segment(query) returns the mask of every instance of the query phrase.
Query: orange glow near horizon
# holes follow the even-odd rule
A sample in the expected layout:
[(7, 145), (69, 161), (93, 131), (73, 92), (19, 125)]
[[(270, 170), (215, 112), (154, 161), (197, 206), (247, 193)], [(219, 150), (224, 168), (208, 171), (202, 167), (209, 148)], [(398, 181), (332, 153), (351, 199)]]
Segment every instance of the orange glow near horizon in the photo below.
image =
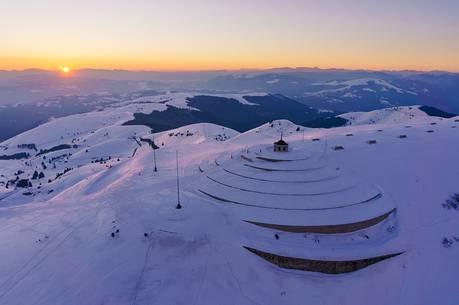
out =
[[(136, 59), (126, 58), (105, 58), (101, 59), (93, 58), (89, 59), (81, 58), (74, 58), (66, 61), (71, 63), (73, 68), (71, 69), (67, 66), (59, 66), (59, 71), (67, 75), (76, 70), (88, 68), (93, 69), (144, 71), (199, 71), (222, 70), (257, 69), (266, 69), (284, 67), (294, 68), (299, 67), (315, 67), (323, 69), (335, 68), (352, 69), (377, 70), (415, 70), (424, 71), (441, 70), (453, 72), (459, 72), (459, 65), (455, 66), (450, 64), (448, 57), (444, 57), (433, 65), (428, 63), (420, 64), (414, 61), (407, 60), (402, 63), (398, 62), (402, 58), (383, 58), (371, 61), (368, 56), (359, 56), (360, 62), (353, 58), (348, 58), (337, 56), (332, 59), (328, 57), (311, 56), (304, 59), (299, 58), (295, 59), (290, 57), (290, 61), (284, 58), (266, 58), (260, 59), (255, 56), (251, 56), (246, 58), (225, 58), (221, 57), (211, 58), (201, 58), (182, 56), (180, 61), (174, 58), (159, 57), (158, 59), (133, 57)], [(19, 70), (34, 69), (55, 70), (56, 64), (54, 60), (46, 58), (19, 58), (4, 60), (0, 57), (0, 70)], [(369, 63), (365, 63), (364, 58), (367, 57)]]
[[(118, 1), (103, 0), (97, 1), (82, 0), (78, 1), (44, 0), (38, 1), (16, 0), (9, 3), (0, 13), (0, 35), (2, 42), (0, 49), (0, 70), (20, 70), (36, 68), (56, 71), (62, 62), (76, 70), (85, 68), (135, 70), (180, 71), (259, 69), (282, 67), (310, 67), (379, 70), (441, 70), (459, 72), (459, 39), (451, 39), (459, 36), (459, 1), (450, 0), (442, 4), (426, 0), (388, 1), (332, 0), (323, 1), (305, 0), (247, 0), (215, 1), (211, 0), (181, 1), (160, 0)], [(80, 16), (75, 22), (67, 22), (75, 16)]]

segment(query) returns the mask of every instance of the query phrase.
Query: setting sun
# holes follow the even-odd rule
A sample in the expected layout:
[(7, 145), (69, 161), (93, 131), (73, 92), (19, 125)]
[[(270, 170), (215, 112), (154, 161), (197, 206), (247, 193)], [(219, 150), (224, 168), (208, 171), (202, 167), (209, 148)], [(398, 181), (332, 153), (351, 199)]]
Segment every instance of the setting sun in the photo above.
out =
[(69, 73), (70, 72), (70, 68), (68, 67), (62, 67), (61, 70), (63, 73)]

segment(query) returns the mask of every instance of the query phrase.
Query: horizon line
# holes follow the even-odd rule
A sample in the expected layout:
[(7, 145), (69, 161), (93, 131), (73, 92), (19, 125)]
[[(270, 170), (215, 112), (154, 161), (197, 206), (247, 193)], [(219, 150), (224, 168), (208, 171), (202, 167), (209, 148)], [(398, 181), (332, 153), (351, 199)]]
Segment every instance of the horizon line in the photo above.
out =
[[(354, 71), (375, 72), (398, 73), (446, 73), (457, 74), (459, 71), (435, 69), (433, 70), (411, 69), (372, 69), (358, 68), (322, 67), (299, 67), (285, 66), (283, 67), (253, 68), (247, 68), (227, 69), (223, 68), (207, 69), (170, 69), (172, 70), (164, 69), (136, 69), (114, 68), (96, 68), (86, 67), (73, 69), (70, 67), (71, 71), (95, 71), (118, 72), (145, 73), (188, 73), (233, 72), (259, 72), (277, 70), (301, 70), (324, 71), (331, 70)], [(0, 69), (0, 72), (26, 72), (30, 71), (55, 72), (60, 72), (60, 69), (51, 69), (31, 67), (30, 68), (18, 69)]]

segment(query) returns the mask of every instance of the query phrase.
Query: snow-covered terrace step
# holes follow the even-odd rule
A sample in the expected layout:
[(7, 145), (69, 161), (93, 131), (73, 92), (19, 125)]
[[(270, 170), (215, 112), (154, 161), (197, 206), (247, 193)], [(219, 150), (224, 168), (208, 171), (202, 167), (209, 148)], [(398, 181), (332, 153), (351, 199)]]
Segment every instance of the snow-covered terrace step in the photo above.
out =
[(309, 183), (317, 183), (325, 181), (332, 180), (338, 178), (341, 174), (341, 172), (335, 170), (329, 173), (322, 171), (319, 173), (313, 172), (317, 175), (299, 175), (295, 176), (291, 174), (286, 177), (283, 172), (275, 171), (269, 172), (274, 174), (272, 175), (266, 175), (266, 177), (259, 175), (255, 175), (249, 171), (249, 173), (239, 170), (240, 171), (231, 170), (224, 168), (223, 169), (224, 172), (241, 178), (260, 181), (282, 183), (302, 183), (300, 184)]
[(269, 164), (255, 164), (245, 163), (244, 166), (250, 167), (256, 169), (266, 171), (281, 171), (285, 172), (302, 171), (300, 172), (307, 171), (315, 171), (323, 168), (327, 166), (324, 162), (315, 162), (312, 164), (291, 164), (289, 163), (288, 165), (284, 163), (282, 164), (275, 163)]
[(314, 182), (292, 183), (285, 183), (265, 181), (261, 181), (252, 179), (248, 179), (222, 171), (222, 172), (206, 174), (206, 177), (212, 181), (231, 188), (262, 193), (288, 194), (320, 194), (331, 193), (345, 190), (357, 186), (358, 182), (354, 179), (349, 177), (338, 176), (333, 179), (322, 180)]
[(248, 191), (225, 186), (212, 180), (209, 180), (198, 189), (203, 193), (219, 201), (239, 205), (278, 210), (316, 210), (339, 209), (356, 205), (374, 204), (374, 202), (382, 196), (382, 191), (377, 188), (370, 185), (362, 185), (332, 192), (317, 193), (289, 194), (278, 195), (273, 193), (276, 190), (271, 190), (266, 193)]
[[(244, 163), (254, 166), (259, 167), (276, 169), (281, 170), (295, 170), (305, 168), (310, 168), (325, 164), (324, 160), (321, 159), (322, 155), (317, 154), (313, 156), (304, 156), (304, 158), (295, 160), (286, 160), (269, 158), (267, 159), (260, 158), (260, 156), (256, 154), (241, 154), (241, 158)], [(283, 154), (282, 152), (278, 154)]]
[(291, 151), (287, 152), (274, 152), (271, 147), (269, 150), (265, 149), (254, 153), (250, 155), (258, 159), (266, 161), (276, 162), (284, 162), (301, 161), (306, 160), (311, 158), (313, 154), (309, 151), (304, 149)]
[[(338, 233), (288, 232), (275, 229), (258, 226), (251, 224), (246, 221), (241, 221), (237, 228), (243, 237), (241, 239), (241, 243), (255, 248), (264, 249), (277, 252), (282, 251), (288, 254), (307, 255), (311, 257), (333, 257), (338, 251), (342, 254), (360, 251), (365, 254), (374, 255), (373, 248), (377, 248), (383, 252), (387, 250), (393, 250), (398, 242), (397, 238), (399, 231), (397, 212), (398, 210), (394, 209), (379, 216), (388, 215), (386, 218), (379, 222), (366, 228), (350, 232)], [(329, 225), (317, 226), (320, 227), (329, 227)], [(398, 248), (403, 247), (398, 244)]]
[(239, 166), (232, 164), (229, 166), (223, 165), (221, 167), (224, 172), (249, 179), (264, 181), (284, 182), (288, 183), (290, 182), (297, 183), (312, 181), (317, 181), (331, 178), (339, 176), (341, 172), (340, 168), (331, 166), (321, 167), (320, 169), (307, 171), (291, 171), (287, 172), (283, 171), (267, 171), (255, 169), (247, 166)]
[(235, 204), (229, 202), (219, 201), (202, 193), (197, 191), (204, 203), (215, 204), (224, 207), (227, 212), (244, 221), (246, 220), (264, 223), (273, 223), (297, 226), (332, 225), (347, 223), (352, 223), (367, 220), (384, 214), (392, 210), (396, 207), (393, 201), (387, 196), (383, 196), (366, 204), (355, 205), (337, 209), (319, 210), (300, 210), (268, 209), (250, 206)]
[(283, 231), (293, 233), (308, 233), (331, 234), (337, 234), (348, 233), (357, 231), (369, 228), (378, 224), (386, 220), (391, 214), (395, 214), (396, 208), (388, 212), (378, 216), (369, 219), (363, 220), (358, 221), (353, 223), (345, 223), (332, 225), (298, 226), (287, 225), (283, 224), (265, 223), (258, 222), (246, 220), (246, 222), (262, 227), (267, 228), (274, 230)]

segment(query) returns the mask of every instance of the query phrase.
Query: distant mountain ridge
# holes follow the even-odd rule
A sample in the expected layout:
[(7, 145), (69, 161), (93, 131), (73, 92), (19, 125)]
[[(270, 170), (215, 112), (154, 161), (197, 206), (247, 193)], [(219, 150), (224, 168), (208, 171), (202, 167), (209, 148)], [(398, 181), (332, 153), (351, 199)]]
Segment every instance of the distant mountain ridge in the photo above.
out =
[(206, 87), (221, 90), (257, 90), (269, 93), (279, 93), (318, 109), (326, 109), (340, 112), (359, 111), (367, 111), (394, 106), (423, 105), (432, 106), (447, 111), (459, 113), (459, 74), (435, 72), (430, 73), (414, 72), (390, 72), (335, 70), (299, 71), (293, 70), (288, 72), (252, 73), (244, 73), (218, 76), (207, 82)]
[(270, 121), (282, 118), (300, 124), (306, 121), (330, 115), (324, 114), (312, 108), (282, 95), (269, 94), (264, 96), (254, 96), (248, 95), (243, 97), (248, 103), (243, 104), (232, 98), (216, 96), (202, 95), (198, 95), (188, 98), (187, 105), (192, 108), (185, 109), (174, 107), (169, 107), (164, 111), (153, 111), (149, 114), (141, 113), (134, 113), (134, 120), (124, 123), (127, 125), (145, 125), (150, 127), (156, 132), (170, 129), (189, 124), (206, 122), (217, 124), (243, 132)]
[(367, 112), (350, 112), (338, 115), (333, 117), (321, 118), (306, 123), (305, 126), (310, 127), (317, 127), (328, 128), (352, 125), (394, 124), (412, 124), (422, 122), (427, 120), (434, 121), (441, 121), (444, 119), (449, 119), (457, 116), (456, 114), (448, 113), (433, 107), (416, 105), (414, 106), (403, 106), (380, 109)]
[[(136, 120), (142, 120), (149, 126), (162, 129), (177, 127), (192, 123), (209, 121), (218, 124), (224, 123), (241, 131), (263, 123), (268, 120), (286, 118), (300, 124), (317, 127), (330, 127), (342, 124), (335, 116), (341, 113), (376, 110), (391, 107), (423, 105), (451, 113), (459, 113), (459, 74), (439, 71), (426, 72), (412, 71), (378, 71), (306, 68), (277, 68), (265, 70), (210, 71), (172, 72), (108, 70), (84, 69), (75, 71), (71, 77), (63, 77), (54, 72), (34, 69), (23, 71), (0, 71), (0, 141), (44, 123), (52, 118), (93, 111), (115, 106), (120, 103), (130, 103), (140, 98), (137, 104), (141, 106), (142, 98), (160, 95), (182, 93), (191, 96), (205, 95), (215, 97), (195, 99), (189, 104), (197, 104), (205, 110), (200, 113), (178, 107), (167, 109), (168, 102), (161, 108), (167, 112), (153, 115), (158, 122), (153, 122), (146, 118), (146, 113), (137, 115)], [(273, 105), (264, 104), (256, 109), (239, 104), (232, 105), (227, 100), (214, 98), (219, 96), (227, 98), (231, 95), (250, 96), (255, 92), (262, 92), (271, 96), (271, 103), (283, 101), (282, 96), (289, 100), (279, 110)], [(211, 100), (215, 101), (215, 111), (209, 107)], [(302, 118), (298, 116), (297, 111), (304, 114)], [(263, 110), (253, 112), (253, 109)]]
[(57, 72), (33, 69), (22, 71), (0, 71), (0, 104), (29, 103), (59, 95), (88, 95), (103, 92), (123, 94), (139, 90), (203, 91), (213, 90), (240, 93), (261, 92), (284, 95), (313, 107), (344, 112), (353, 111), (365, 111), (384, 108), (390, 106), (417, 105), (427, 105), (453, 112), (459, 112), (458, 90), (459, 86), (459, 73), (436, 71), (425, 72), (421, 71), (382, 71), (306, 68), (277, 68), (262, 70), (251, 69), (230, 71), (226, 70), (200, 71), (172, 71), (168, 72), (84, 69), (73, 71), (72, 77), (62, 77)]
[[(309, 106), (300, 100), (290, 98), (281, 94), (257, 93), (226, 93), (219, 91), (161, 92), (153, 90), (144, 90), (126, 94), (104, 93), (88, 95), (77, 95), (53, 97), (33, 104), (19, 104), (0, 107), (0, 141), (8, 138), (44, 123), (51, 119), (81, 113), (87, 113), (109, 109), (123, 108), (132, 115), (132, 119), (126, 119), (125, 125), (142, 125), (150, 127), (155, 132), (176, 128), (190, 124), (207, 122), (225, 126), (243, 132), (270, 121), (278, 119), (287, 119), (297, 124), (312, 127), (335, 127), (345, 125), (346, 121), (337, 115), (343, 112)], [(367, 86), (371, 84), (385, 88), (393, 94), (405, 94), (416, 97), (415, 92), (409, 92), (385, 81), (369, 79), (351, 81), (316, 83), (312, 85), (320, 87), (327, 93), (345, 92), (354, 86)], [(434, 115), (455, 115), (431, 106), (424, 106)], [(371, 90), (366, 87), (362, 91)]]

